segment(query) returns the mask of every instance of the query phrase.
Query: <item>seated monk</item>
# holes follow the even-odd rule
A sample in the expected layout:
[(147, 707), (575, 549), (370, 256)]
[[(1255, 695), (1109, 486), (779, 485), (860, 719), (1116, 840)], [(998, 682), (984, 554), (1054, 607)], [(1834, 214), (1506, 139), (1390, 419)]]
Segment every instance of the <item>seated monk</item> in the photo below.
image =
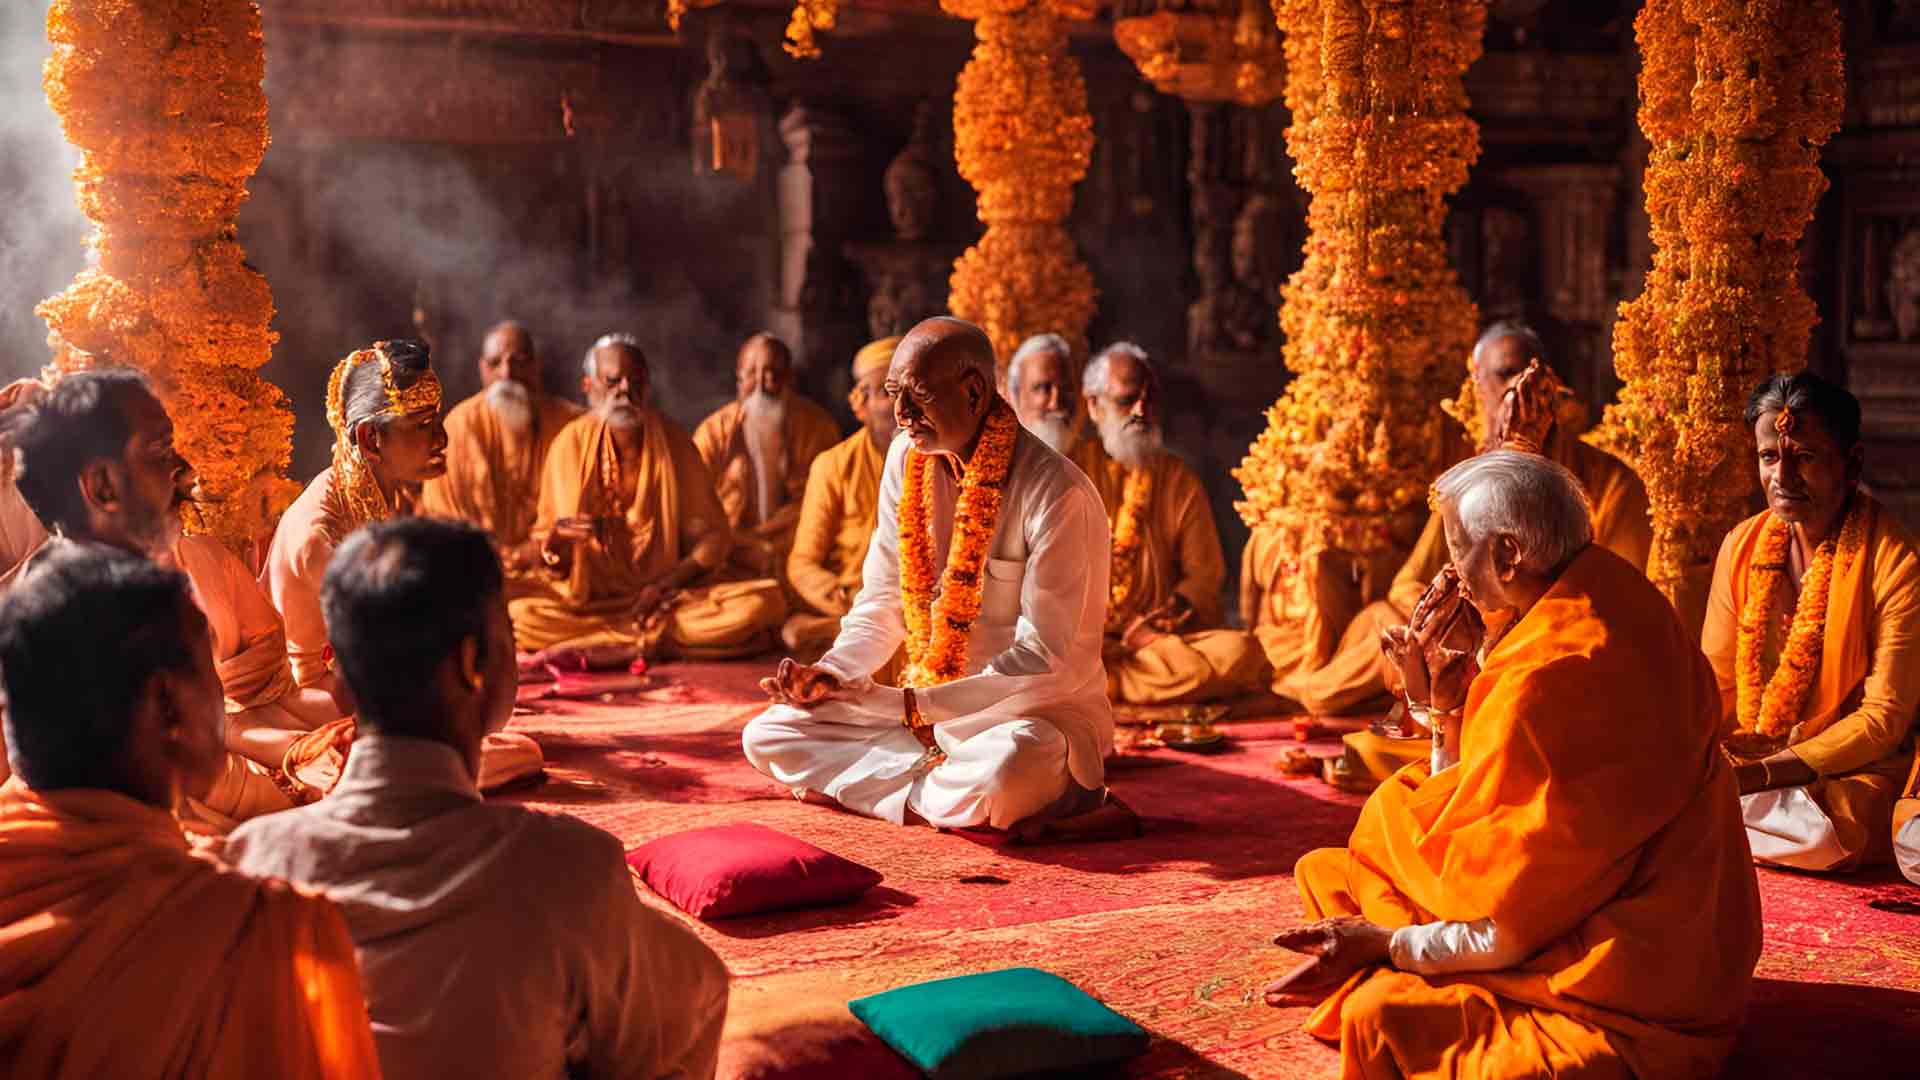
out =
[(238, 821), (293, 805), (280, 768), (296, 739), (342, 715), (331, 695), (319, 688), (299, 689), (291, 676), (281, 618), (259, 584), (231, 550), (210, 536), (182, 536), (181, 511), (192, 501), (196, 475), (174, 448), (174, 424), (141, 375), (124, 368), (97, 368), (68, 375), (11, 419), (10, 437), (18, 452), (20, 492), (37, 517), (69, 541), (108, 546), (155, 560), (185, 573), (210, 631), (214, 660), (225, 699), (224, 745), (229, 752), (221, 777), (204, 796), (189, 800), (181, 810), (189, 822), (224, 832)]
[(1863, 464), (1860, 405), (1850, 393), (1810, 373), (1773, 377), (1755, 390), (1744, 415), (1757, 440), (1759, 475), (1769, 508), (1729, 532), (1716, 559), (1702, 639), (1724, 702), (1725, 747), (1735, 759), (1750, 847), (1756, 860), (1808, 871), (1840, 871), (1889, 861), (1892, 811), (1913, 761), (1915, 708), (1920, 707), (1920, 563), (1912, 535), (1858, 485)]
[(787, 561), (788, 582), (799, 607), (782, 627), (781, 640), (790, 652), (816, 657), (833, 641), (861, 583), (863, 565), (875, 524), (880, 480), (886, 452), (896, 432), (892, 406), (883, 389), (886, 373), (899, 337), (888, 337), (862, 347), (853, 361), (854, 385), (848, 399), (863, 428), (813, 460), (809, 473), (792, 550)]
[(593, 667), (624, 662), (637, 656), (713, 659), (754, 655), (771, 647), (787, 609), (776, 580), (719, 581), (734, 539), (706, 467), (684, 429), (650, 406), (647, 361), (637, 341), (624, 333), (601, 337), (586, 354), (590, 411), (565, 428), (550, 449), (535, 532), (550, 584), (546, 592), (514, 600), (511, 607), (517, 641), (536, 663), (563, 650), (586, 653)]
[[(293, 678), (297, 686), (334, 692), (333, 654), (321, 598), (323, 575), (336, 547), (358, 528), (405, 512), (398, 507), (412, 504), (409, 489), (446, 472), (447, 435), (439, 417), (441, 390), (425, 343), (405, 339), (378, 342), (348, 355), (336, 366), (328, 384), (326, 415), (336, 437), (331, 466), (316, 477), (280, 519), (261, 577), (283, 621)], [(537, 744), (524, 735), (501, 733), (489, 736), (481, 777), (482, 790), (494, 790), (539, 773), (543, 764)], [(312, 733), (291, 749), (287, 770), (296, 780), (316, 757), (338, 758), (352, 741), (352, 718)], [(337, 760), (319, 773), (327, 783), (337, 777)]]
[(6, 736), (15, 774), (0, 790), (0, 1057), (9, 1078), (180, 1077), (372, 1078), (379, 1074), (350, 938), (335, 905), (277, 882), (252, 880), (192, 854), (168, 810), (181, 798), (203, 793), (223, 769), (221, 690), (212, 659), (207, 622), (192, 601), (186, 578), (145, 558), (106, 547), (60, 542), (36, 558), (0, 603), (0, 659), (7, 701)]
[(1111, 527), (1112, 553), (1104, 651), (1109, 696), (1117, 703), (1148, 706), (1225, 700), (1265, 689), (1273, 672), (1265, 652), (1251, 633), (1222, 628), (1221, 594), (1226, 572), (1224, 554), (1207, 495), (1193, 469), (1162, 445), (1157, 375), (1141, 347), (1125, 342), (1109, 346), (1088, 365), (1082, 384), (1088, 412), (1099, 438), (1078, 440), (1070, 455), (1101, 493)]
[(730, 555), (732, 575), (754, 578), (784, 576), (787, 557), (792, 547), (811, 463), (842, 439), (838, 425), (823, 408), (792, 390), (793, 360), (786, 343), (763, 331), (742, 344), (736, 359), (737, 398), (704, 419), (693, 433), (693, 441), (710, 474), (736, 541)]
[[(883, 475), (877, 521), (860, 591), (831, 650), (814, 666), (784, 660), (764, 685), (775, 704), (747, 724), (742, 740), (749, 763), (796, 794), (899, 824), (1010, 829), (1023, 841), (1137, 830), (1137, 819), (1105, 792), (1104, 758), (1111, 751), (1113, 720), (1099, 658), (1108, 562), (1105, 516), (1096, 492), (1079, 470), (1020, 428), (1013, 411), (996, 391), (993, 346), (980, 328), (956, 319), (935, 317), (918, 324), (897, 347), (885, 383), (906, 438), (893, 441)], [(871, 677), (904, 645), (907, 653), (899, 688), (876, 684)]]
[[(1576, 429), (1586, 411), (1543, 360), (1542, 343), (1533, 331), (1520, 323), (1494, 323), (1483, 333), (1471, 359), (1471, 380), (1480, 416), (1488, 417), (1486, 446), (1541, 453), (1572, 471), (1592, 498), (1595, 541), (1644, 571), (1651, 544), (1651, 523), (1647, 493), (1640, 479), (1622, 461), (1579, 440)], [(1447, 559), (1439, 517), (1430, 515), (1419, 541), (1394, 578), (1385, 598), (1367, 606), (1349, 625), (1329, 662), (1316, 669), (1302, 669), (1282, 681), (1279, 690), (1313, 714), (1330, 715), (1385, 712), (1390, 703), (1392, 674), (1377, 645), (1381, 631), (1404, 623), (1413, 605)], [(1406, 741), (1368, 731), (1348, 735), (1341, 769), (1363, 787), (1370, 786), (1423, 753), (1418, 739)]]
[(728, 994), (726, 967), (693, 932), (639, 900), (617, 839), (570, 816), (482, 801), (476, 782), (483, 737), (507, 724), (516, 696), (514, 645), (499, 562), (486, 536), (469, 525), (406, 517), (370, 525), (346, 540), (329, 566), (323, 589), (342, 684), (358, 709), (361, 729), (340, 784), (328, 800), (246, 824), (231, 836), (224, 854), (242, 873), (289, 879), (338, 902), (356, 944), (381, 1065), (389, 1078), (713, 1077)]
[(418, 513), (469, 522), (487, 531), (500, 549), (512, 591), (542, 583), (537, 545), (532, 538), (547, 451), (560, 430), (583, 411), (570, 400), (543, 392), (540, 365), (530, 333), (515, 321), (497, 323), (486, 335), (478, 365), (483, 390), (453, 407), (446, 416), (447, 448), (445, 475), (426, 479), (417, 507)]
[(1310, 851), (1294, 868), (1308, 924), (1281, 933), (1275, 943), (1311, 957), (1266, 990), (1270, 1005), (1324, 997), (1306, 1024), (1310, 1034), (1340, 1044), (1342, 1077), (1715, 1077), (1738, 1032), (1762, 940), (1759, 899), (1742, 832), (1732, 769), (1716, 748), (1720, 700), (1711, 670), (1669, 604), (1633, 564), (1594, 542), (1586, 498), (1573, 474), (1544, 456), (1498, 450), (1469, 459), (1438, 479), (1435, 494), (1453, 567), (1384, 642), (1412, 701), (1436, 732), (1429, 760), (1404, 767), (1369, 797), (1346, 848)]

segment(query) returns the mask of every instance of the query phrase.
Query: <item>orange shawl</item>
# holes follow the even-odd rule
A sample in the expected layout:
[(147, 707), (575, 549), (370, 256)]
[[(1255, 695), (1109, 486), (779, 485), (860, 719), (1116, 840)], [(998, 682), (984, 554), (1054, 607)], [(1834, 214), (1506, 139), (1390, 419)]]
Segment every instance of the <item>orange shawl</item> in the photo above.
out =
[[(1762, 939), (1758, 898), (1731, 772), (1716, 748), (1719, 699), (1711, 671), (1666, 601), (1634, 566), (1603, 548), (1591, 545), (1489, 655), (1468, 696), (1459, 764), (1433, 777), (1418, 763), (1397, 773), (1370, 798), (1350, 840), (1353, 886), (1365, 916), (1384, 925), (1489, 918), (1533, 957), (1513, 970), (1467, 976), (1502, 997), (1573, 1016), (1606, 1031), (1639, 1076), (1711, 1075), (1733, 1043)], [(1314, 1014), (1315, 1031), (1337, 1030), (1340, 1001), (1367, 976), (1364, 972)]]
[(280, 883), (251, 880), (191, 855), (171, 816), (110, 791), (34, 792), (15, 779), (0, 788), (0, 1055), (12, 1077), (358, 1078), (379, 1076), (353, 946), (334, 905)]
[(457, 404), (444, 421), (448, 433), (447, 474), (425, 483), (419, 505), (419, 513), (465, 521), (488, 531), (499, 544), (511, 547), (525, 543), (532, 532), (546, 456), (557, 434), (583, 411), (579, 406), (563, 398), (543, 393), (534, 398), (534, 428), (518, 436), (504, 425), (482, 391)]

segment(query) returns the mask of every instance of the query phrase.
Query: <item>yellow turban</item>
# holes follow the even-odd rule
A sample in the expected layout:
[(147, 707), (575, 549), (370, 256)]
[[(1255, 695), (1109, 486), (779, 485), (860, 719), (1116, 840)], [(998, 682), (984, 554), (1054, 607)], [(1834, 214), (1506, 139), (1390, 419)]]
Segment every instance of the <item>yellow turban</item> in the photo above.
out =
[(869, 343), (857, 352), (852, 365), (853, 378), (857, 381), (877, 369), (884, 370), (890, 365), (893, 354), (902, 339), (900, 336), (892, 336)]

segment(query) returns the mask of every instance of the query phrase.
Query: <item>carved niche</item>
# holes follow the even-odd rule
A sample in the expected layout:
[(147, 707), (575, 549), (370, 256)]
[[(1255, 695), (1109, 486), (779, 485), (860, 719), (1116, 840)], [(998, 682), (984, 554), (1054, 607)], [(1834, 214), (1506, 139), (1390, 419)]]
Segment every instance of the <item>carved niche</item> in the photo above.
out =
[(940, 172), (937, 165), (932, 105), (922, 101), (916, 108), (912, 133), (905, 147), (890, 161), (881, 178), (892, 236), (889, 240), (847, 243), (845, 256), (860, 268), (869, 288), (865, 309), (867, 331), (872, 339), (903, 333), (920, 320), (946, 311), (950, 270), (964, 245), (934, 237), (945, 216)]

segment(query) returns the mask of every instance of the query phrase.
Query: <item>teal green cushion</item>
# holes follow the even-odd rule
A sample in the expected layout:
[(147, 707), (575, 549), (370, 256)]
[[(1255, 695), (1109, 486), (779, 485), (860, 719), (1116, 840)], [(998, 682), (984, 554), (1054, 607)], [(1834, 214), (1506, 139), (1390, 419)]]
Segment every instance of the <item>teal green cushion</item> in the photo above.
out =
[(1144, 1029), (1057, 976), (1032, 968), (1016, 968), (917, 984), (850, 1001), (849, 1009), (887, 1044), (930, 1075), (945, 1080), (984, 1080), (1044, 1070), (1077, 1068), (1119, 1061), (1145, 1053), (1150, 1037)]

